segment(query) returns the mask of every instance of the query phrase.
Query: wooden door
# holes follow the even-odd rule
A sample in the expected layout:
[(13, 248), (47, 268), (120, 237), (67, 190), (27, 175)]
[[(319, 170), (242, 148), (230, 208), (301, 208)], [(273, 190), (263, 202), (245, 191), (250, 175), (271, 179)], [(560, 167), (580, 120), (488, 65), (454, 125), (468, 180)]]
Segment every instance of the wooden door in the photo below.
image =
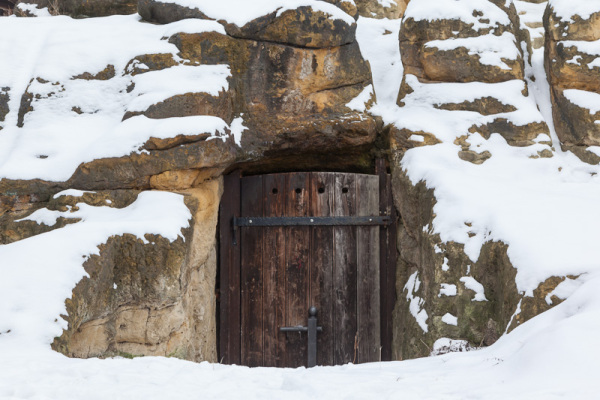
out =
[[(307, 333), (279, 331), (284, 326), (307, 326), (308, 308), (314, 305), (318, 310), (318, 325), (324, 329), (318, 335), (317, 365), (330, 365), (376, 361), (381, 359), (381, 317), (380, 262), (381, 258), (380, 225), (353, 225), (352, 219), (347, 225), (336, 225), (345, 217), (380, 217), (380, 178), (376, 175), (310, 172), (229, 178), (221, 209), (221, 297), (220, 352), (224, 362), (253, 366), (297, 367), (307, 365)], [(310, 226), (288, 226), (288, 222), (298, 217), (333, 217), (333, 224)], [(276, 226), (245, 226), (234, 229), (231, 219), (244, 216), (247, 223), (257, 218), (277, 222)], [(239, 210), (231, 197), (239, 194)], [(240, 182), (237, 189), (235, 179)]]

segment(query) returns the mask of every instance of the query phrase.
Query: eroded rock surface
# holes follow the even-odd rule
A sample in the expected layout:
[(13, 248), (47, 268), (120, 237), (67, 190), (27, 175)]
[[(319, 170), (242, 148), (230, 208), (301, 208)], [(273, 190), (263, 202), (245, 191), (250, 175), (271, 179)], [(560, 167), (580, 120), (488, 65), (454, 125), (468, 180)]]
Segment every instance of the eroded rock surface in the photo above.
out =
[[(141, 191), (155, 189), (183, 193), (193, 216), (190, 227), (174, 243), (160, 236), (146, 236), (146, 243), (132, 235), (114, 236), (100, 246), (99, 254), (88, 257), (83, 265), (89, 275), (78, 283), (67, 303), (68, 329), (54, 341), (53, 348), (71, 357), (90, 357), (154, 355), (173, 356), (190, 360), (216, 362), (216, 221), (221, 193), (221, 175), (234, 164), (267, 165), (274, 169), (289, 169), (314, 163), (352, 166), (372, 163), (369, 154), (382, 123), (366, 112), (366, 104), (374, 101), (369, 64), (363, 59), (355, 38), (356, 25), (352, 17), (335, 18), (307, 7), (266, 15), (240, 27), (225, 21), (197, 29), (184, 29), (187, 33), (171, 32), (161, 40), (176, 52), (141, 53), (124, 64), (110, 63), (95, 70), (75, 72), (63, 82), (41, 76), (31, 77), (23, 93), (13, 94), (13, 87), (0, 90), (0, 126), (10, 111), (17, 128), (26, 131), (43, 119), (38, 116), (51, 109), (65, 111), (70, 122), (93, 116), (106, 109), (94, 99), (71, 104), (80, 92), (101, 90), (110, 95), (110, 104), (120, 107), (116, 123), (122, 138), (141, 130), (148, 138), (132, 147), (128, 155), (98, 158), (81, 162), (68, 180), (0, 179), (0, 244), (8, 244), (79, 222), (75, 218), (61, 217), (51, 226), (21, 219), (42, 208), (66, 213), (81, 203), (93, 206), (127, 207)], [(164, 3), (140, 1), (140, 13), (149, 20), (164, 23), (190, 17), (205, 19), (182, 8), (170, 9)], [(356, 17), (358, 12), (350, 1), (331, 2)], [(92, 192), (54, 197), (63, 189), (87, 190)], [(20, 98), (19, 110), (8, 110), (11, 96)], [(362, 93), (365, 100), (354, 109), (347, 105)], [(41, 162), (54, 155), (41, 149), (35, 158)], [(190, 118), (199, 118), (193, 127), (176, 124)], [(172, 87), (185, 78), (188, 85), (177, 93)], [(75, 11), (71, 14), (97, 15), (96, 11)]]
[[(498, 1), (481, 1), (475, 9), (472, 2), (451, 2), (456, 14), (437, 19), (423, 17), (433, 3), (425, 0), (412, 0), (407, 9), (400, 32), (400, 46), (405, 71), (397, 103), (402, 107), (401, 117), (390, 130), (394, 198), (401, 220), (398, 238), (399, 262), (396, 288), (398, 297), (394, 314), (394, 358), (401, 359), (423, 356), (431, 353), (438, 338), (448, 338), (465, 341), (465, 347), (491, 346), (509, 327), (514, 328), (516, 307), (521, 305), (520, 319), (533, 317), (541, 295), (519, 302), (522, 296), (515, 283), (516, 271), (507, 254), (508, 246), (502, 242), (483, 240), (480, 254), (475, 263), (468, 257), (463, 244), (442, 241), (438, 234), (433, 234), (435, 194), (424, 182), (412, 182), (403, 167), (402, 160), (407, 149), (444, 143), (456, 145), (458, 159), (479, 165), (494, 157), (493, 152), (480, 150), (472, 144), (492, 139), (492, 135), (501, 135), (503, 141), (516, 147), (544, 143), (544, 156), (553, 156), (548, 128), (529, 92), (525, 78), (525, 64), (529, 61), (522, 49), (530, 49), (527, 34), (521, 28), (514, 5)], [(466, 229), (471, 226), (469, 221), (464, 221)], [(471, 238), (479, 233), (469, 232)]]
[(402, 17), (407, 6), (410, 0), (391, 0), (387, 1), (367, 0), (355, 0), (360, 16), (368, 18), (380, 18), (397, 19)]
[(578, 15), (558, 15), (550, 4), (544, 16), (544, 25), (546, 29), (545, 48), (546, 71), (551, 88), (551, 95), (554, 125), (558, 136), (564, 148), (571, 150), (584, 161), (594, 164), (598, 163), (600, 159), (595, 153), (587, 151), (587, 146), (600, 146), (600, 126), (597, 122), (600, 118), (600, 54), (600, 6), (597, 12), (582, 16)]
[(137, 0), (113, 0), (109, 1), (101, 0), (88, 0), (84, 1), (74, 0), (27, 0), (22, 3), (29, 4), (35, 4), (39, 7), (47, 7), (53, 15), (68, 15), (76, 18), (95, 17), (99, 17), (113, 15), (125, 15), (135, 13), (137, 8)]
[[(430, 233), (427, 228), (432, 226), (434, 216), (433, 209), (436, 202), (433, 191), (422, 182), (414, 185), (401, 170), (397, 169), (393, 171), (393, 184), (396, 206), (401, 217), (398, 239), (399, 261), (396, 288), (398, 299), (394, 312), (394, 330), (393, 359), (402, 359), (426, 356), (430, 354), (436, 340), (440, 338), (454, 338), (468, 341), (474, 347), (491, 345), (502, 335), (510, 322), (520, 297), (515, 282), (516, 273), (506, 253), (508, 246), (503, 243), (489, 241), (483, 245), (479, 259), (474, 263), (466, 256), (463, 245), (454, 242), (442, 243), (438, 235)], [(456, 319), (454, 324), (447, 320), (448, 314)], [(473, 290), (479, 283), (481, 290)]]
[[(216, 228), (219, 202), (222, 189), (220, 178), (183, 191), (186, 203), (193, 212), (191, 228), (185, 230), (183, 237), (173, 242), (156, 235), (146, 235), (146, 243), (131, 235), (114, 236), (100, 246), (99, 254), (90, 256), (83, 264), (89, 276), (78, 283), (67, 303), (69, 329), (53, 342), (53, 348), (71, 357), (88, 357), (157, 355), (170, 356), (198, 361), (216, 361), (216, 302), (214, 293), (216, 273)], [(83, 202), (93, 205), (110, 201), (111, 206), (124, 206), (124, 198), (135, 199), (136, 192), (130, 191), (88, 193), (80, 197), (59, 198), (61, 204)]]
[[(216, 360), (216, 226), (222, 174), (236, 165), (249, 173), (320, 168), (369, 171), (373, 156), (390, 156), (395, 204), (399, 212), (397, 298), (394, 314), (394, 360), (429, 355), (436, 340), (443, 337), (467, 340), (470, 347), (492, 345), (498, 337), (560, 301), (552, 292), (566, 277), (554, 277), (545, 282), (529, 297), (517, 291), (515, 276), (504, 242), (485, 241), (477, 262), (472, 262), (461, 243), (443, 242), (432, 230), (435, 195), (423, 182), (411, 182), (401, 164), (407, 149), (444, 143), (455, 145), (457, 158), (479, 166), (495, 155), (478, 149), (475, 141), (498, 134), (511, 146), (546, 145), (538, 157), (553, 157), (548, 129), (530, 94), (524, 77), (531, 45), (511, 3), (499, 0), (478, 2), (478, 8), (469, 8), (473, 2), (453, 1), (459, 14), (430, 20), (413, 10), (434, 5), (436, 1), (412, 0), (399, 35), (405, 73), (397, 103), (407, 110), (398, 126), (386, 127), (366, 110), (374, 99), (370, 67), (363, 58), (355, 38), (357, 16), (399, 18), (409, 1), (329, 1), (352, 18), (332, 18), (326, 13), (306, 7), (261, 16), (241, 26), (225, 20), (212, 22), (217, 28), (170, 32), (163, 40), (177, 47), (177, 55), (163, 52), (140, 54), (132, 58), (124, 69), (108, 64), (95, 71), (80, 71), (63, 83), (32, 76), (24, 93), (14, 93), (12, 88), (0, 88), (0, 129), (8, 114), (11, 95), (20, 99), (19, 110), (14, 110), (18, 127), (27, 129), (34, 114), (70, 95), (70, 85), (112, 84), (128, 105), (119, 117), (123, 122), (150, 121), (148, 127), (169, 126), (169, 118), (213, 117), (222, 122), (220, 129), (202, 129), (152, 137), (126, 155), (82, 162), (69, 179), (58, 183), (36, 179), (0, 179), (0, 244), (8, 244), (78, 222), (61, 216), (52, 227), (21, 219), (42, 208), (65, 212), (79, 203), (120, 208), (130, 205), (141, 191), (153, 189), (183, 193), (193, 216), (190, 227), (174, 243), (159, 236), (146, 236), (147, 243), (131, 235), (113, 236), (83, 264), (90, 277), (79, 282), (67, 304), (69, 328), (52, 344), (55, 349), (73, 357), (160, 355), (199, 361)], [(566, 22), (549, 12), (546, 23), (552, 28), (546, 39), (554, 107), (560, 139), (576, 151), (599, 142), (592, 123), (599, 115), (568, 101), (572, 89), (600, 96), (594, 51), (583, 51), (600, 39), (595, 24), (600, 16)], [(181, 67), (199, 68), (221, 66), (226, 76), (217, 91), (190, 89), (135, 108), (131, 104), (147, 94), (142, 86), (160, 71), (167, 73)], [(139, 14), (148, 22), (165, 24), (189, 18), (212, 20), (199, 9), (152, 0), (139, 0)], [(121, 2), (97, 9), (93, 2), (67, 13), (88, 16), (119, 13)], [(70, 108), (74, 117), (97, 114), (98, 107), (81, 103)], [(54, 197), (58, 191), (71, 187), (95, 192)], [(358, 97), (369, 99), (355, 108), (349, 104)], [(417, 107), (423, 114), (411, 114)]]
[[(399, 36), (404, 72), (404, 77), (398, 100), (399, 105), (405, 105), (409, 102), (428, 102), (423, 93), (432, 93), (435, 97), (428, 106), (438, 109), (475, 112), (485, 117), (477, 118), (469, 129), (469, 133), (478, 133), (487, 138), (493, 133), (499, 133), (512, 145), (520, 146), (531, 145), (540, 134), (548, 134), (548, 129), (540, 114), (534, 109), (526, 112), (532, 116), (528, 120), (518, 116), (533, 104), (525, 82), (523, 48), (528, 49), (528, 33), (521, 29), (516, 10), (511, 2), (509, 8), (503, 2), (483, 1), (474, 10), (468, 2), (455, 2), (457, 16), (430, 20), (423, 17), (423, 10), (429, 3), (425, 1), (415, 1), (409, 5)], [(424, 143), (409, 140), (415, 132), (420, 136), (428, 137), (435, 134), (424, 129), (418, 132), (396, 131), (392, 137), (392, 147), (418, 146)], [(462, 97), (459, 93), (448, 97), (447, 92), (463, 92)], [(505, 96), (506, 91), (511, 91), (513, 95)]]

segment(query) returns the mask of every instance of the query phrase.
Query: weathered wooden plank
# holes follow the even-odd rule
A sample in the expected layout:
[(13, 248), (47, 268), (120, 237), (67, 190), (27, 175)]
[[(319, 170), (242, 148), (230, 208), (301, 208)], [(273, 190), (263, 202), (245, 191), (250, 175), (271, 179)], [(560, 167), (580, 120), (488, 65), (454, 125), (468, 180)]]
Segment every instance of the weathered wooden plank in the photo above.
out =
[[(357, 291), (358, 359), (359, 363), (379, 361), (380, 348), (380, 282), (379, 265), (380, 259), (379, 236), (379, 227), (364, 227), (357, 227)], [(379, 177), (372, 175), (356, 175), (357, 204), (357, 214), (374, 216), (379, 214)]]
[[(317, 335), (317, 365), (333, 365), (333, 280), (333, 227), (312, 227), (311, 232), (311, 256), (310, 291), (310, 304), (318, 308), (318, 325), (323, 326), (323, 332)], [(334, 175), (330, 173), (321, 173), (313, 172), (310, 178), (310, 216), (332, 216), (334, 209)]]
[[(308, 314), (308, 302), (310, 259), (309, 255), (310, 243), (310, 227), (285, 227), (286, 237), (286, 326), (306, 325)], [(309, 208), (309, 173), (292, 173), (286, 175), (286, 216), (307, 216)], [(306, 334), (298, 333), (285, 333), (286, 339), (286, 367), (293, 367), (306, 365), (307, 359), (307, 341)]]
[(220, 232), (219, 240), (220, 246), (219, 291), (219, 358), (224, 364), (240, 364), (240, 298), (239, 274), (240, 270), (240, 245), (233, 245), (232, 217), (240, 215), (240, 171), (224, 176), (224, 193), (226, 193), (221, 202), (219, 218)]
[(392, 352), (391, 348), (393, 331), (392, 320), (393, 309), (396, 301), (396, 292), (395, 288), (396, 278), (396, 259), (397, 253), (396, 246), (397, 224), (397, 216), (393, 202), (391, 182), (390, 176), (387, 172), (386, 164), (384, 159), (376, 159), (376, 172), (379, 177), (379, 182), (380, 192), (379, 203), (380, 215), (386, 215), (391, 217), (392, 221), (392, 225), (380, 227), (380, 292), (381, 356), (382, 361), (390, 361), (392, 358)]
[[(248, 228), (242, 228), (240, 236), (241, 248), (241, 298), (242, 304), (241, 357), (244, 365), (253, 366), (259, 366), (263, 364), (263, 312), (262, 279), (262, 229)], [(242, 216), (263, 216), (263, 205), (262, 176), (243, 177), (241, 188), (242, 199), (241, 212)]]
[[(356, 227), (334, 227), (334, 269), (333, 273), (334, 297), (334, 364), (342, 364), (350, 362), (356, 362), (355, 341), (357, 333), (356, 308), (357, 270)], [(334, 212), (335, 216), (356, 215), (356, 186), (354, 174), (335, 174), (334, 183)]]
[[(264, 366), (274, 366), (279, 367), (284, 366), (285, 350), (285, 334), (279, 332), (279, 327), (285, 326), (285, 236), (283, 227), (252, 228), (255, 229), (263, 229), (263, 287), (264, 299), (263, 303), (264, 325)], [(279, 217), (284, 215), (285, 203), (285, 174), (273, 174), (263, 176), (264, 217)]]

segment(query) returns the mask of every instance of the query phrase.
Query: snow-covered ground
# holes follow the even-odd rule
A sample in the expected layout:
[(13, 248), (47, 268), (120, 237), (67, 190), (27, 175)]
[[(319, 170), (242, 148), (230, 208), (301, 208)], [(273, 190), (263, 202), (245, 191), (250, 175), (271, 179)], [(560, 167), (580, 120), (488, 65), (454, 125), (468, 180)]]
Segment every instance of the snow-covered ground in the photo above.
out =
[[(556, 290), (565, 302), (522, 325), (487, 349), (407, 361), (306, 369), (247, 368), (152, 357), (132, 359), (70, 359), (51, 350), (49, 344), (63, 327), (64, 300), (85, 273), (80, 264), (111, 235), (130, 233), (143, 239), (145, 233), (161, 234), (174, 241), (190, 217), (180, 195), (148, 192), (124, 210), (84, 206), (74, 213), (62, 213), (82, 221), (0, 248), (0, 399), (240, 399), (278, 398), (295, 399), (597, 399), (599, 391), (600, 351), (597, 337), (600, 330), (600, 212), (596, 202), (600, 197), (599, 168), (582, 163), (570, 153), (563, 153), (551, 128), (554, 157), (533, 159), (528, 156), (550, 147), (541, 143), (525, 148), (510, 147), (498, 134), (486, 141), (476, 134), (468, 138), (473, 147), (490, 151), (492, 158), (478, 166), (458, 159), (454, 138), (478, 116), (440, 111), (433, 119), (430, 106), (445, 96), (472, 93), (474, 89), (441, 93), (427, 92), (427, 96), (411, 100), (403, 110), (395, 105), (402, 74), (397, 38), (400, 21), (359, 19), (358, 38), (364, 55), (371, 63), (378, 103), (372, 110), (390, 123), (409, 124), (421, 116), (443, 143), (409, 150), (403, 162), (413, 183), (422, 179), (435, 190), (437, 200), (433, 230), (444, 239), (465, 243), (469, 257), (476, 259), (483, 240), (501, 240), (510, 244), (509, 258), (518, 269), (518, 288), (527, 294), (549, 275), (582, 275)], [(136, 16), (75, 21), (65, 17), (26, 19), (7, 18), (0, 21), (0, 36), (4, 38), (29, 31), (40, 33), (18, 46), (0, 41), (0, 87), (9, 86), (22, 92), (34, 75), (65, 83), (67, 92), (80, 93), (69, 77), (84, 72), (98, 72), (106, 66), (105, 62), (91, 67), (88, 51), (98, 51), (114, 65), (118, 75), (134, 55), (160, 51), (174, 54), (175, 48), (160, 38), (183, 29), (199, 29), (197, 20), (162, 26), (138, 23)], [(100, 157), (93, 142), (75, 148), (37, 140), (33, 127), (26, 135), (16, 126), (18, 99), (11, 99), (11, 111), (0, 134), (0, 177), (67, 179), (75, 166), (89, 157)], [(116, 100), (118, 111), (101, 108), (80, 126), (76, 113), (64, 121), (67, 132), (88, 129), (91, 134), (108, 126), (117, 131), (122, 113), (134, 100), (121, 92), (116, 99), (93, 99), (105, 92), (105, 82), (92, 82), (82, 93), (90, 93), (90, 109)], [(551, 125), (550, 102), (541, 49), (532, 54), (535, 82), (529, 82), (531, 97), (513, 96), (517, 83), (492, 87), (513, 102), (529, 101), (534, 110), (523, 119), (543, 118)], [(62, 52), (81, 51), (81, 65), (64, 64)], [(30, 218), (50, 224), (60, 215), (43, 210)], [(59, 97), (51, 113), (68, 109), (72, 104)], [(53, 155), (74, 158), (48, 167)], [(454, 12), (449, 0), (431, 10)], [(226, 72), (224, 68), (211, 76), (222, 85)], [(37, 70), (40, 59), (46, 60), (46, 76)], [(127, 142), (119, 151), (130, 152), (135, 143)], [(129, 77), (112, 82), (126, 88)], [(161, 220), (148, 220), (145, 215), (163, 215)], [(100, 49), (87, 49), (88, 42), (100, 44)], [(103, 47), (102, 41), (114, 43)]]

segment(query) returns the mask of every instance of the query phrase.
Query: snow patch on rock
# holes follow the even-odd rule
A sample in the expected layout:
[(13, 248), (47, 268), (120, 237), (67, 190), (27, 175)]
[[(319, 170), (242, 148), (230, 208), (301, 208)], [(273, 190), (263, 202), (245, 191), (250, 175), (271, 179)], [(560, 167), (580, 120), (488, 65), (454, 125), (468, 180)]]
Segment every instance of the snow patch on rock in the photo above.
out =
[(442, 283), (438, 297), (445, 296), (456, 296), (457, 292), (457, 288), (455, 284), (450, 284)]
[(487, 301), (485, 294), (483, 285), (477, 281), (472, 277), (460, 277), (460, 281), (464, 283), (466, 289), (471, 290), (475, 292), (475, 296), (473, 297), (472, 301)]
[(218, 1), (206, 0), (160, 0), (160, 2), (177, 4), (185, 7), (197, 9), (210, 18), (217, 20), (223, 20), (241, 27), (254, 20), (263, 16), (276, 12), (279, 17), (283, 12), (305, 6), (311, 7), (315, 11), (320, 11), (326, 14), (331, 18), (341, 20), (350, 25), (355, 23), (353, 18), (334, 5), (323, 1), (311, 0), (254, 0), (250, 2), (246, 0), (222, 0)]
[(449, 313), (447, 313), (443, 316), (442, 317), (442, 322), (449, 325), (457, 326), (458, 322), (458, 321), (457, 317)]
[(407, 292), (406, 298), (409, 302), (409, 309), (412, 315), (415, 319), (418, 324), (425, 333), (429, 332), (427, 324), (428, 315), (426, 311), (423, 307), (425, 301), (420, 297), (414, 294), (419, 290), (421, 282), (418, 277), (418, 271), (412, 274), (409, 278), (404, 288)]

